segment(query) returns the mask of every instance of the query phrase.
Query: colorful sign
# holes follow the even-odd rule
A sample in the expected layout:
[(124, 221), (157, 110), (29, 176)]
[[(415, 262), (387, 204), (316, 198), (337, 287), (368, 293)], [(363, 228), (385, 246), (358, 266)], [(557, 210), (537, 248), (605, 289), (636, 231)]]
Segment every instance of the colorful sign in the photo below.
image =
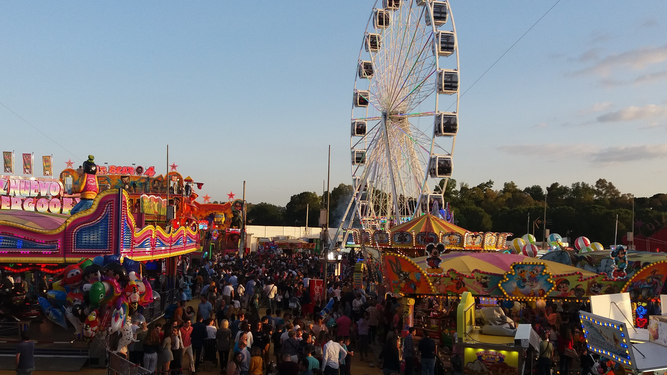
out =
[(660, 295), (667, 276), (667, 261), (660, 261), (649, 265), (634, 274), (621, 291), (630, 293), (631, 299), (635, 301), (639, 300), (643, 301), (656, 298)]
[(29, 153), (24, 153), (22, 154), (23, 166), (23, 174), (28, 175), (32, 175), (33, 173), (33, 154)]
[(3, 154), (4, 173), (13, 174), (14, 172), (14, 153), (9, 151), (4, 151)]
[(102, 166), (98, 165), (98, 175), (120, 175), (141, 176), (145, 176), (152, 177), (156, 174), (154, 165), (145, 169), (141, 166), (109, 166)]
[(157, 196), (149, 195), (140, 195), (140, 212), (149, 215), (160, 215), (164, 216), (167, 212), (167, 200)]
[(408, 258), (404, 256), (396, 254), (387, 253), (382, 256), (385, 280), (387, 280), (387, 286), (390, 291), (395, 294), (431, 294), (434, 292), (430, 281), (423, 272), (418, 265)]
[(649, 333), (649, 341), (663, 346), (667, 346), (667, 316), (649, 316), (649, 325), (648, 329)]
[(50, 177), (53, 175), (52, 162), (52, 156), (42, 156), (43, 172), (43, 176)]
[(78, 198), (62, 198), (64, 191), (63, 186), (58, 180), (48, 179), (26, 179), (21, 177), (9, 176), (0, 178), (0, 209), (5, 210), (12, 210), (35, 211), (42, 213), (50, 212), (55, 213), (69, 214), (71, 210), (79, 200)]
[(580, 318), (584, 332), (588, 349), (595, 353), (627, 366), (633, 366), (634, 361), (633, 352), (630, 347), (630, 341), (625, 323), (585, 312), (580, 311)]
[(464, 351), (464, 360), (465, 364), (464, 371), (466, 375), (486, 375), (490, 374), (497, 375), (515, 375), (519, 374), (519, 353), (515, 351), (493, 350), (489, 349), (473, 348), (467, 347)]
[(310, 279), (309, 281), (309, 285), (310, 293), (314, 302), (319, 301), (324, 301), (325, 297), (324, 287), (324, 283), (322, 279)]
[(545, 297), (554, 289), (555, 285), (550, 274), (546, 270), (546, 266), (542, 263), (513, 263), (510, 270), (504, 275), (499, 287), (507, 297), (530, 298), (538, 298)]

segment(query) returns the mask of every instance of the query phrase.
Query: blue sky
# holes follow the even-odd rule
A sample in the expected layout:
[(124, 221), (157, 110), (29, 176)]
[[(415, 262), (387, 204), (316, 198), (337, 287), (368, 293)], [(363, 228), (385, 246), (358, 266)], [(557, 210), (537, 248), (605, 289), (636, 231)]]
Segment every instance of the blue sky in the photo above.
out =
[[(3, 151), (34, 152), (36, 156), (54, 154), (56, 171), (63, 169), (68, 158), (80, 164), (91, 153), (98, 162), (119, 165), (156, 165), (158, 173), (165, 173), (166, 144), (170, 144), (170, 161), (179, 165), (178, 171), (206, 184), (201, 192), (223, 201), (231, 190), (240, 197), (246, 180), (248, 201), (286, 205), (290, 196), (306, 190), (321, 193), (326, 174), (328, 144), (332, 147), (331, 184), (351, 183), (349, 147), (350, 107), (359, 47), (374, 0), (348, 0), (340, 1), (224, 1), (4, 2), (0, 14), (0, 102), (43, 132), (34, 129), (0, 105), (0, 147)], [(665, 191), (667, 180), (667, 24), (661, 16), (667, 14), (667, 2), (655, 0), (639, 2), (563, 0), (460, 100), (460, 127), (454, 155), (454, 179), (474, 185), (492, 179), (500, 189), (503, 182), (515, 181), (520, 187), (582, 181), (592, 183), (601, 177), (613, 182), (621, 191), (643, 196)], [(459, 38), (462, 92), (467, 90), (484, 71), (556, 2), (552, 1), (451, 1)]]

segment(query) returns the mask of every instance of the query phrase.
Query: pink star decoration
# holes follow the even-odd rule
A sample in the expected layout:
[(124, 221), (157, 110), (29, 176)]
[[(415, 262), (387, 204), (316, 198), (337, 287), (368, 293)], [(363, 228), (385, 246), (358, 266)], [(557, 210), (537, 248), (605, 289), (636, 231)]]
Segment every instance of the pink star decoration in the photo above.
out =
[(66, 161), (67, 168), (73, 168), (73, 164), (75, 163), (70, 160), (72, 159), (68, 159), (67, 163)]
[(207, 194), (203, 197), (204, 203), (210, 203), (210, 199), (211, 197)]
[(228, 199), (231, 200), (233, 200), (235, 196), (236, 195), (232, 193), (234, 192), (231, 192), (226, 195), (228, 195)]
[(177, 167), (179, 166), (174, 163), (171, 163), (173, 164), (169, 167), (171, 167), (171, 171), (177, 171)]

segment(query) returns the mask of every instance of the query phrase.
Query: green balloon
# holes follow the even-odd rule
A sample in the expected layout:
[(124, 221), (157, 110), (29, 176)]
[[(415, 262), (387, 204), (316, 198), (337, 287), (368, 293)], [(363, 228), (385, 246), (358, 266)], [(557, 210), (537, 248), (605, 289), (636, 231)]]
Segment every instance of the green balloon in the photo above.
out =
[(89, 259), (86, 259), (85, 261), (80, 264), (80, 266), (81, 270), (85, 270), (85, 268), (94, 263), (93, 262), (93, 261)]
[(91, 285), (91, 288), (89, 292), (89, 299), (91, 307), (97, 307), (104, 298), (106, 293), (105, 292), (105, 287), (103, 283), (98, 281)]

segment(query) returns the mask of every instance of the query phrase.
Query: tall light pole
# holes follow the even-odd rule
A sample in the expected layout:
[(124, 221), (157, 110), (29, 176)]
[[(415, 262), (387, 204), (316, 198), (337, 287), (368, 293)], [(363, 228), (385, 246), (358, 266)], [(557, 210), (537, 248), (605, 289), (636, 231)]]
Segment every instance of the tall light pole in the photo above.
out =
[(545, 188), (544, 212), (543, 225), (543, 237), (542, 248), (543, 250), (546, 249), (546, 241), (547, 243), (546, 234), (546, 224), (547, 204), (547, 195), (548, 193)]
[(324, 239), (322, 248), (324, 254), (321, 253), (320, 256), (325, 255), (323, 256), (324, 264), (324, 270), (323, 274), (324, 282), (325, 296), (326, 298), (327, 282), (328, 254), (329, 250), (330, 250), (328, 245), (329, 239), (329, 220), (330, 198), (330, 152), (331, 148), (329, 144), (328, 153), (328, 162), (327, 185), (327, 205), (325, 225), (324, 232)]
[(633, 193), (632, 198), (632, 239), (630, 242), (630, 249), (633, 250), (634, 250), (635, 246), (634, 247), (634, 242), (635, 222), (635, 198)]

